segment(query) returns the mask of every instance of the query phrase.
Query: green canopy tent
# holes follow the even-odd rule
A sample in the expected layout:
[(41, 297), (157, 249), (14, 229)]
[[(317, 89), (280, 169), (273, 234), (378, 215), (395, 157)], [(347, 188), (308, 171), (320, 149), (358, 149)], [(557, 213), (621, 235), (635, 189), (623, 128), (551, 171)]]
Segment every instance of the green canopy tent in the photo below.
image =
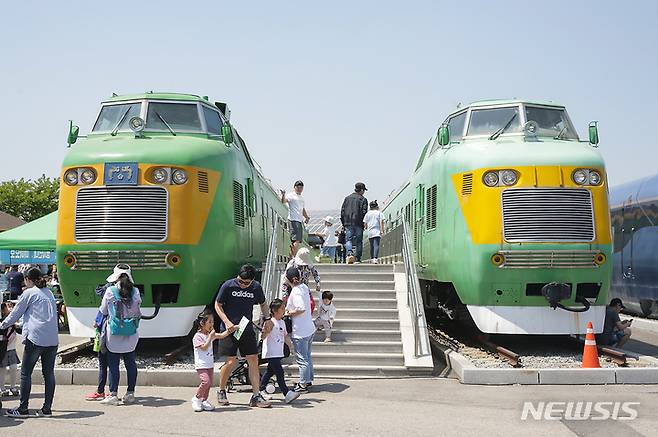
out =
[(55, 253), (57, 226), (57, 211), (8, 231), (0, 233), (0, 263), (5, 264), (55, 264)]

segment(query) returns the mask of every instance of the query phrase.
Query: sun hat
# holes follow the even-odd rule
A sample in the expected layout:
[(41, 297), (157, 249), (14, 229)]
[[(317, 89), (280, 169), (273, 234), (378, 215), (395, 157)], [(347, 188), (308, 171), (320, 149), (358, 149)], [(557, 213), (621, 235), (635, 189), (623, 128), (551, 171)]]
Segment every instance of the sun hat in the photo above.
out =
[(296, 265), (313, 265), (311, 258), (309, 249), (305, 247), (301, 247), (298, 251), (295, 257), (294, 261)]
[(127, 264), (117, 264), (114, 268), (113, 273), (105, 279), (109, 283), (113, 283), (117, 282), (122, 274), (126, 274), (132, 283), (135, 283), (131, 274), (131, 267)]

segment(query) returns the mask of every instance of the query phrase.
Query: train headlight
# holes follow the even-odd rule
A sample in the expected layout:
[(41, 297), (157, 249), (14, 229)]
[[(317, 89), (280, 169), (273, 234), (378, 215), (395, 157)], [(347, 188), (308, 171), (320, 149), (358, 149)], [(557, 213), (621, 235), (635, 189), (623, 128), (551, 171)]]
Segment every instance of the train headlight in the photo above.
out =
[(68, 254), (64, 256), (63, 261), (65, 266), (69, 268), (73, 268), (76, 264), (77, 261), (74, 255), (72, 254)]
[(592, 185), (600, 185), (602, 181), (602, 179), (601, 174), (597, 171), (592, 169), (589, 173), (589, 184)]
[(598, 253), (594, 258), (594, 260), (595, 264), (599, 266), (605, 263), (606, 259), (606, 256), (602, 253)]
[(499, 179), (498, 172), (494, 171), (491, 171), (484, 174), (483, 179), (484, 184), (490, 187), (493, 187), (498, 185)]
[(169, 253), (166, 257), (166, 262), (169, 266), (173, 267), (177, 267), (179, 266), (181, 262), (181, 256), (175, 253)]
[(168, 177), (169, 175), (167, 170), (163, 168), (156, 168), (152, 173), (152, 178), (154, 182), (160, 184), (164, 184), (168, 182)]
[(184, 184), (187, 182), (188, 178), (187, 173), (182, 169), (177, 169), (173, 171), (172, 175), (172, 179), (175, 184), (180, 185)]
[(70, 169), (65, 172), (64, 177), (65, 183), (70, 186), (77, 185), (79, 179), (78, 177), (78, 173), (77, 169)]
[(130, 118), (129, 122), (128, 124), (130, 129), (135, 133), (139, 133), (144, 130), (145, 126), (145, 123), (143, 119), (137, 116)]
[(587, 170), (582, 169), (578, 169), (573, 172), (572, 178), (575, 183), (579, 185), (583, 185), (587, 184), (588, 180), (588, 174)]
[(500, 178), (504, 185), (509, 186), (516, 184), (517, 180), (517, 173), (512, 170), (503, 170), (500, 175)]
[(96, 173), (93, 169), (89, 168), (84, 168), (80, 173), (79, 178), (82, 183), (86, 185), (93, 184), (96, 180)]

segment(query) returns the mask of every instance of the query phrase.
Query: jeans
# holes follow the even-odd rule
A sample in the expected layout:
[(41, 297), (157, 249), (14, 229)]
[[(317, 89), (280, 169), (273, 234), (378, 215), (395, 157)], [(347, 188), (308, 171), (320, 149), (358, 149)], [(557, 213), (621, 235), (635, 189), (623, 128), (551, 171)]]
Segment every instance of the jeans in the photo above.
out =
[(328, 256), (333, 263), (335, 261), (336, 253), (336, 247), (334, 246), (327, 246), (321, 248), (321, 256)]
[(281, 362), (282, 358), (267, 358), (267, 368), (261, 379), (260, 386), (260, 391), (264, 391), (269, 381), (272, 376), (276, 376), (277, 383), (280, 389), (282, 394), (285, 395), (288, 393), (289, 389), (286, 384), (285, 379), (284, 371)]
[(99, 352), (98, 356), (99, 366), (98, 382), (97, 393), (104, 393), (108, 375), (108, 357), (107, 353)]
[(380, 247), (381, 237), (371, 237), (373, 238), (369, 238), (370, 248), (370, 255), (371, 259), (377, 259), (379, 256), (379, 251)]
[(314, 335), (311, 335), (303, 338), (291, 338), (294, 345), (296, 356), (296, 362), (299, 367), (300, 383), (305, 384), (314, 381), (313, 366), (311, 355), (311, 348)]
[[(362, 254), (363, 248), (363, 228), (358, 226), (348, 226), (345, 228), (346, 234), (346, 251), (350, 254), (354, 254), (357, 261), (361, 261)], [(353, 246), (356, 246), (354, 253), (353, 251)]]
[(120, 358), (123, 357), (123, 361), (126, 369), (128, 383), (127, 392), (132, 393), (134, 392), (137, 378), (137, 369), (135, 351), (124, 353), (115, 353), (108, 351), (107, 354), (109, 373), (110, 387), (110, 395), (117, 395), (120, 376), (119, 365)]
[(44, 347), (33, 344), (29, 339), (26, 339), (21, 370), (21, 398), (19, 408), (22, 411), (27, 410), (31, 391), (32, 379), (32, 373), (39, 358), (41, 359), (42, 372), (44, 380), (45, 390), (45, 396), (42, 409), (47, 412), (51, 411), (56, 384), (54, 370), (58, 346), (52, 346)]

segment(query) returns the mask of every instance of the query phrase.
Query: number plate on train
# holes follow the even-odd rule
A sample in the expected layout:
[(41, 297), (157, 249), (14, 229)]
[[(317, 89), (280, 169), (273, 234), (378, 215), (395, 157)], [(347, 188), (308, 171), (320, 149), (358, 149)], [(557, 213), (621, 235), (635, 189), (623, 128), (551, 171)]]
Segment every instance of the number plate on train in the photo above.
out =
[(135, 162), (117, 162), (113, 163), (105, 163), (104, 180), (105, 185), (137, 185), (138, 177), (138, 164)]

